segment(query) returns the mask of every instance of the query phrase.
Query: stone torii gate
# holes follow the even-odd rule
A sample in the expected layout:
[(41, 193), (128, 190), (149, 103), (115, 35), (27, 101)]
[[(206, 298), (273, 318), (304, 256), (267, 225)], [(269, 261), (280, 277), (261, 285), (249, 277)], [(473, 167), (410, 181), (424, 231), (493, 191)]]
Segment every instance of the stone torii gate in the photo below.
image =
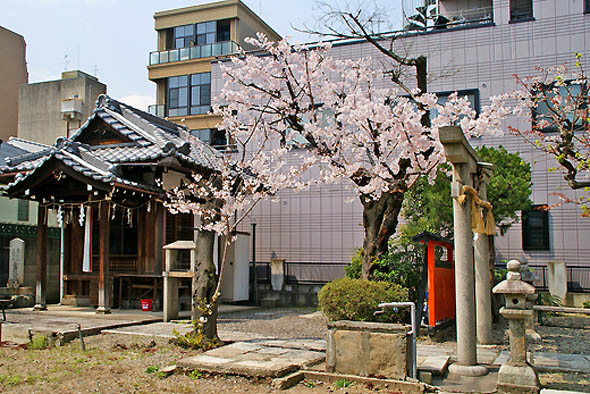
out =
[[(492, 344), (491, 286), (489, 272), (489, 258), (488, 235), (495, 235), (495, 229), (491, 205), (486, 201), (487, 185), (492, 172), (492, 166), (487, 163), (480, 163), (475, 151), (466, 139), (461, 128), (457, 126), (450, 126), (439, 129), (439, 137), (444, 147), (447, 160), (453, 164), (453, 180), (450, 193), (453, 199), (454, 223), (456, 318), (457, 340), (457, 363), (450, 366), (449, 371), (464, 376), (479, 376), (487, 374), (487, 369), (483, 366), (477, 365), (477, 354), (476, 339), (483, 344)], [(485, 226), (481, 213), (481, 207), (486, 209), (487, 214)], [(474, 265), (473, 236), (476, 232), (475, 243), (475, 263)]]

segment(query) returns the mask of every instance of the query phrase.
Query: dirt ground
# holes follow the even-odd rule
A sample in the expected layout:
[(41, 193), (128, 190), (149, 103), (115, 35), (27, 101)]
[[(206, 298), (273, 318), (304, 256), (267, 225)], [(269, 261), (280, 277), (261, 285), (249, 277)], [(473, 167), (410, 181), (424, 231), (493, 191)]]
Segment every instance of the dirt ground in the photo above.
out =
[[(82, 352), (79, 341), (75, 341), (61, 347), (36, 350), (21, 347), (5, 346), (0, 347), (0, 392), (29, 394), (36, 393), (187, 393), (271, 393), (280, 391), (271, 387), (271, 380), (255, 380), (232, 376), (214, 376), (198, 373), (188, 374), (180, 370), (166, 378), (158, 371), (164, 367), (175, 364), (176, 360), (194, 355), (199, 352), (186, 350), (160, 339), (145, 337), (133, 337), (126, 335), (104, 334), (85, 338), (86, 351)], [(290, 389), (282, 392), (295, 394), (333, 392), (362, 393), (373, 392), (370, 388), (358, 384), (343, 388), (320, 382), (305, 381)]]
[[(229, 393), (270, 393), (279, 391), (272, 388), (270, 380), (254, 380), (232, 376), (214, 376), (197, 373), (188, 374), (180, 370), (166, 378), (159, 370), (167, 366), (175, 364), (177, 360), (198, 354), (200, 352), (181, 348), (163, 339), (124, 335), (106, 334), (85, 338), (86, 352), (82, 351), (78, 340), (60, 347), (37, 350), (11, 346), (0, 346), (0, 393)], [(326, 319), (316, 313), (309, 315), (310, 310), (296, 310), (285, 312), (274, 311), (261, 313), (256, 311), (224, 316), (220, 322), (220, 328), (279, 337), (321, 337), (325, 334)], [(544, 338), (543, 343), (531, 345), (537, 351), (590, 354), (590, 341), (585, 340), (590, 332), (590, 319), (554, 317), (545, 321), (552, 326), (542, 326), (538, 330)], [(284, 392), (289, 393), (389, 393), (393, 392), (385, 388), (374, 388), (348, 382), (340, 382), (340, 386), (314, 381), (305, 381)], [(540, 378), (542, 384), (557, 389), (566, 389), (590, 392), (590, 377), (581, 374), (541, 373)], [(504, 336), (503, 327), (498, 325), (498, 337)], [(580, 328), (553, 327), (556, 325), (574, 325)], [(446, 340), (453, 340), (450, 332)]]

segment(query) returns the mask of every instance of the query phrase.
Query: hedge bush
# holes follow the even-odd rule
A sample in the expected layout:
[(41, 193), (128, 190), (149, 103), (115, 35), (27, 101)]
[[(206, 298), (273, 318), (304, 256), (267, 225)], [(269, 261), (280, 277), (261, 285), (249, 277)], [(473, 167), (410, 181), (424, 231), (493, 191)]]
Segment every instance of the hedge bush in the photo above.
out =
[(409, 300), (407, 289), (395, 283), (371, 281), (362, 279), (341, 278), (327, 284), (321, 289), (318, 295), (318, 308), (331, 320), (377, 321), (382, 322), (407, 322), (408, 312), (405, 308), (396, 312), (388, 308), (384, 314), (376, 316), (372, 315), (378, 308), (378, 304), (385, 302), (404, 302)]

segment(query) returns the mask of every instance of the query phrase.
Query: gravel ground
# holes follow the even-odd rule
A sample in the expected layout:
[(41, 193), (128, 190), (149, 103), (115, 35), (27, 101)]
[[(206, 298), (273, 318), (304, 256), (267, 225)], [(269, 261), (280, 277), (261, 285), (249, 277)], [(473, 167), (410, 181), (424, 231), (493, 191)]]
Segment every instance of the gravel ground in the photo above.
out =
[[(287, 309), (269, 309), (261, 310), (257, 309), (223, 315), (219, 322), (219, 328), (271, 337), (290, 338), (325, 338), (327, 319), (320, 313), (311, 308), (291, 308)], [(583, 315), (571, 315), (557, 316), (545, 316), (542, 327), (537, 325), (536, 329), (542, 338), (541, 342), (529, 344), (531, 350), (541, 352), (552, 352), (590, 355), (590, 341), (581, 339), (590, 337), (590, 317)], [(494, 339), (503, 349), (508, 349), (508, 323), (504, 320), (500, 320), (500, 322), (494, 325)], [(455, 340), (455, 327), (451, 326), (439, 334), (435, 340), (423, 335), (419, 340), (426, 343), (447, 343), (450, 347)]]
[(328, 320), (319, 312), (312, 308), (298, 308), (280, 309), (268, 309), (262, 310), (258, 309), (227, 314), (223, 314), (218, 321), (218, 327), (221, 329), (254, 334), (271, 337), (284, 338), (326, 338), (327, 324)]

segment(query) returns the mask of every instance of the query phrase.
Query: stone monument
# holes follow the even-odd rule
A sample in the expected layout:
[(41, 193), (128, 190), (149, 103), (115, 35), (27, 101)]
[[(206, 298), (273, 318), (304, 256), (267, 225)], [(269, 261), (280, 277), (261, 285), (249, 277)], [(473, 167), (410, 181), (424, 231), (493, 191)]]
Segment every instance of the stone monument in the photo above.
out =
[(19, 238), (15, 238), (10, 241), (9, 246), (9, 277), (8, 282), (6, 286), (10, 288), (16, 289), (24, 284), (24, 250), (25, 242)]
[(552, 262), (548, 262), (547, 265), (548, 284), (549, 292), (552, 296), (560, 298), (563, 303), (567, 302), (566, 301), (567, 293), (567, 268), (565, 262), (557, 261)]
[(510, 351), (510, 360), (501, 366), (498, 375), (498, 393), (502, 394), (513, 393), (526, 393), (535, 394), (539, 392), (539, 381), (535, 370), (527, 361), (527, 353), (525, 327), (525, 320), (532, 317), (533, 311), (526, 308), (527, 295), (535, 294), (535, 287), (521, 280), (521, 263), (516, 260), (511, 260), (507, 266), (508, 270), (507, 279), (495, 286), (493, 290), (494, 294), (504, 294), (506, 306), (500, 310), (501, 315), (509, 321)]

